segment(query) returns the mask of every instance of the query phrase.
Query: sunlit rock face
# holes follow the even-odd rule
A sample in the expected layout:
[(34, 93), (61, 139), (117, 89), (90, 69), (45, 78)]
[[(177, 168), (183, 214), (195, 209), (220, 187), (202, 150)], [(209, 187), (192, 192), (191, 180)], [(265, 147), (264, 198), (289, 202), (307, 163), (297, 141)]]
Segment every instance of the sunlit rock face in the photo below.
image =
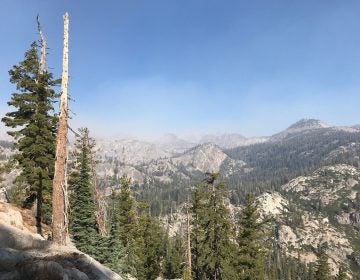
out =
[[(65, 246), (57, 246), (42, 236), (36, 233), (35, 220), (30, 210), (18, 208), (8, 203), (4, 203), (0, 202), (0, 279), (8, 280), (35, 279), (40, 279), (55, 280), (62, 279), (85, 280), (90, 279), (103, 280), (122, 280), (123, 278), (87, 255), (77, 250), (73, 245)], [(42, 225), (45, 236), (50, 233), (50, 229), (47, 225)]]

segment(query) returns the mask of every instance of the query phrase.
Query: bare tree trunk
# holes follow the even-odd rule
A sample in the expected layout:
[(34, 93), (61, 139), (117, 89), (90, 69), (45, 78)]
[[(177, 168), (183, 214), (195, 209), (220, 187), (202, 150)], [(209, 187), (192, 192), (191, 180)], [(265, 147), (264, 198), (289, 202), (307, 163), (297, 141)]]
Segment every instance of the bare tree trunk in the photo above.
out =
[(46, 70), (46, 51), (47, 43), (44, 35), (41, 29), (40, 20), (38, 15), (37, 18), (38, 31), (40, 35), (41, 41), (41, 53), (39, 65), (39, 73), (43, 75)]
[(97, 187), (97, 180), (95, 166), (96, 163), (93, 156), (92, 151), (90, 154), (92, 178), (92, 185), (95, 203), (96, 203), (96, 209), (97, 209), (95, 213), (98, 230), (101, 236), (106, 236), (107, 234), (106, 219), (107, 221), (106, 203), (103, 196)]
[(68, 126), (67, 122), (68, 116), (68, 41), (68, 24), (69, 26), (68, 12), (64, 16), (64, 30), (63, 53), (63, 58), (62, 81), (61, 86), (60, 109), (59, 123), (57, 135), (55, 169), (54, 174), (52, 200), (52, 214), (53, 218), (52, 233), (54, 242), (60, 245), (66, 245), (68, 233), (68, 225), (66, 204), (67, 198), (66, 173), (67, 149), (67, 138)]
[[(35, 216), (37, 233), (41, 235), (43, 235), (42, 230), (42, 206), (43, 202), (42, 191), (43, 188), (42, 175), (40, 171), (38, 175), (39, 180), (38, 185), (38, 190), (36, 195), (36, 199), (34, 207), (36, 208), (35, 211)], [(41, 81), (41, 77), (46, 71), (46, 50), (47, 44), (46, 39), (42, 31), (40, 21), (39, 14), (36, 19), (37, 21), (38, 32), (39, 32), (41, 44), (41, 51), (39, 65), (39, 75)], [(38, 84), (39, 80), (37, 80)]]

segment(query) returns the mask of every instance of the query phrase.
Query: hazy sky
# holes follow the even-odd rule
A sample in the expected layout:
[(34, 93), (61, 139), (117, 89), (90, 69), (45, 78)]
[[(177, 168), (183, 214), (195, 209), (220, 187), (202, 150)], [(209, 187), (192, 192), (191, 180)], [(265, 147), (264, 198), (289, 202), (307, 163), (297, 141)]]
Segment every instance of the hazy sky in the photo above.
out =
[(35, 18), (39, 12), (49, 48), (48, 65), (57, 77), (61, 73), (62, 29), (62, 15), (67, 10), (70, 16), (70, 93), (76, 101), (71, 104), (72, 111), (76, 113), (71, 122), (72, 127), (88, 126), (96, 136), (110, 136), (123, 134), (138, 135), (156, 135), (171, 131), (180, 134), (223, 132), (238, 132), (247, 136), (269, 135), (285, 128), (300, 118), (315, 118), (338, 125), (360, 124), (360, 0), (318, 0), (261, 0), (235, 1), (191, 0), (115, 0), (111, 1), (79, 0), (74, 1), (66, 0), (0, 0), (0, 115), (10, 110), (6, 105), (13, 90), (7, 71), (22, 59), (31, 42), (38, 39)]

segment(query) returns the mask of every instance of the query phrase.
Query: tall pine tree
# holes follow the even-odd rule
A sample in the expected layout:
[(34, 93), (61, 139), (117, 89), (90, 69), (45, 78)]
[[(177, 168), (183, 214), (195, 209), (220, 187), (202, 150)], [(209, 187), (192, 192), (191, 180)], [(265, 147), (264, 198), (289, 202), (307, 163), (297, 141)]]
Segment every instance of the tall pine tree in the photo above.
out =
[(194, 279), (209, 279), (213, 280), (220, 279), (236, 279), (235, 271), (232, 262), (233, 258), (232, 254), (234, 251), (234, 243), (230, 240), (233, 235), (233, 230), (231, 224), (229, 211), (224, 201), (227, 196), (225, 185), (219, 178), (219, 174), (209, 173), (203, 183), (198, 186), (193, 195), (192, 220), (193, 232), (192, 237), (193, 269), (193, 275)]
[(99, 239), (99, 236), (97, 232), (96, 217), (95, 216), (96, 206), (94, 201), (94, 197), (92, 185), (92, 173), (91, 162), (93, 150), (95, 146), (95, 141), (89, 135), (89, 130), (86, 128), (81, 128), (78, 135), (76, 136), (75, 153), (75, 160), (73, 169), (70, 176), (71, 178), (69, 186), (69, 189), (71, 193), (70, 222), (70, 233), (75, 244), (78, 249), (95, 257), (98, 252), (96, 247), (96, 243)]
[(264, 280), (264, 251), (263, 228), (264, 223), (259, 220), (258, 208), (254, 197), (252, 194), (248, 194), (246, 198), (246, 203), (245, 207), (242, 211), (238, 224), (239, 225), (237, 238), (238, 246), (238, 266), (239, 279), (244, 280)]
[(135, 200), (132, 196), (130, 187), (131, 185), (131, 179), (125, 176), (120, 178), (120, 192), (118, 196), (118, 215), (119, 222), (121, 226), (119, 230), (119, 237), (121, 240), (124, 247), (127, 247), (131, 241), (134, 237), (135, 233), (137, 216), (136, 209)]
[(110, 219), (110, 235), (111, 245), (109, 249), (115, 257), (111, 262), (116, 271), (126, 274), (136, 275), (136, 264), (140, 261), (136, 251), (135, 240), (137, 236), (137, 227), (138, 221), (136, 209), (136, 202), (132, 195), (130, 185), (131, 187), (131, 181), (129, 177), (124, 176), (120, 178), (120, 192), (113, 191), (111, 200)]
[(165, 279), (178, 279), (183, 276), (185, 260), (185, 251), (182, 238), (178, 234), (172, 238), (168, 237), (166, 245), (166, 252), (164, 266), (164, 270), (163, 275)]
[(331, 279), (330, 268), (328, 261), (328, 257), (325, 250), (326, 248), (326, 244), (323, 244), (319, 246), (318, 251), (318, 257), (316, 265), (315, 278), (315, 280), (327, 280)]
[(111, 205), (109, 211), (110, 215), (109, 224), (110, 229), (105, 250), (106, 250), (106, 257), (105, 264), (115, 271), (119, 273), (123, 272), (124, 268), (123, 262), (124, 252), (123, 246), (122, 242), (120, 238), (120, 230), (121, 226), (119, 222), (119, 214), (118, 193), (117, 195), (113, 189), (110, 199), (111, 199), (110, 204)]
[(57, 122), (57, 118), (53, 109), (54, 98), (56, 97), (53, 87), (60, 82), (53, 79), (53, 75), (46, 71), (40, 71), (39, 65), (40, 61), (39, 56), (39, 46), (34, 42), (25, 54), (25, 59), (9, 71), (10, 77), (10, 82), (14, 84), (19, 92), (13, 93), (8, 105), (14, 108), (15, 110), (6, 114), (2, 121), (8, 127), (12, 129), (7, 133), (14, 138), (14, 145), (18, 152), (15, 156), (15, 158), (21, 171), (20, 175), (15, 179), (19, 189), (25, 192), (23, 206), (31, 206), (37, 200), (37, 223), (39, 227), (42, 222), (51, 223), (51, 200), (52, 182), (54, 170), (55, 144), (55, 135)]
[(139, 261), (136, 265), (137, 275), (136, 273), (136, 278), (140, 280), (154, 280), (160, 275), (161, 271), (161, 265), (163, 258), (165, 254), (165, 233), (163, 228), (158, 220), (148, 215), (144, 214), (139, 217), (138, 232), (139, 234), (136, 241), (135, 245), (139, 259)]

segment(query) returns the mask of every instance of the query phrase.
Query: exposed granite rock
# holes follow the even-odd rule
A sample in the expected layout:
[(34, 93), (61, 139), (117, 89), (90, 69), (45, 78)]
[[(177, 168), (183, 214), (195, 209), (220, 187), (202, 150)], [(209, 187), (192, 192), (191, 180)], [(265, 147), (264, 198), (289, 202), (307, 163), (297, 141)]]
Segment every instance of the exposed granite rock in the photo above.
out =
[[(72, 246), (58, 246), (47, 240), (35, 232), (34, 223), (28, 215), (28, 210), (20, 209), (8, 203), (0, 203), (0, 279), (12, 280), (42, 279), (53, 280), (71, 280), (85, 280), (89, 279), (100, 280), (123, 280), (120, 276), (87, 255), (82, 253)], [(46, 225), (42, 226), (46, 231)]]

